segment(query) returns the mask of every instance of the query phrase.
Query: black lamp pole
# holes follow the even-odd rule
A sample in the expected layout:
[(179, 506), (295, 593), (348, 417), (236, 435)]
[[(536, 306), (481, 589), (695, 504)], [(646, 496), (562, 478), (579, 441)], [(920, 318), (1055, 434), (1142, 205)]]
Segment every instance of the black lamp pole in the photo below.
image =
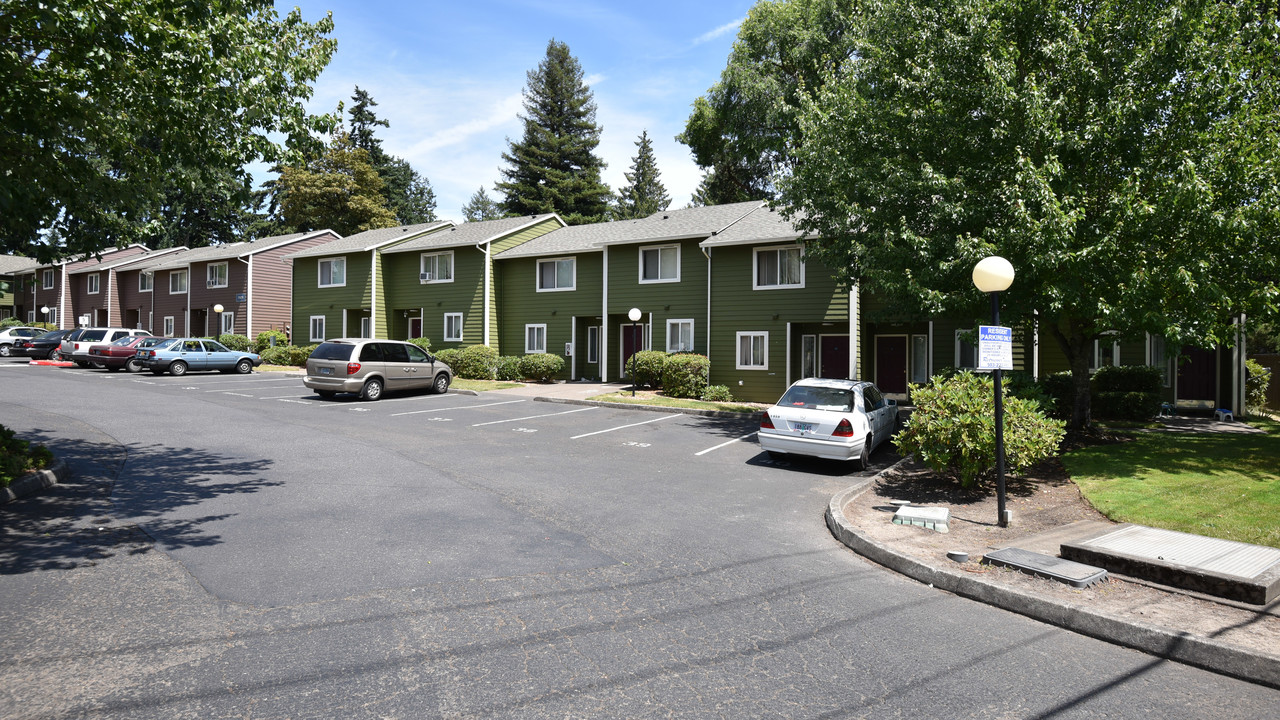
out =
[[(1003, 406), (1002, 397), (1002, 371), (999, 367), (993, 370), (994, 392), (996, 469), (997, 479), (998, 526), (1003, 527), (1008, 527), (1006, 511), (1005, 467)], [(991, 292), (992, 326), (999, 326), (999, 292)]]
[(636, 385), (635, 368), (634, 368), (637, 349), (636, 332), (637, 324), (634, 319), (632, 322), (632, 336), (633, 352), (630, 358), (630, 372), (632, 384), (632, 396), (636, 397)]

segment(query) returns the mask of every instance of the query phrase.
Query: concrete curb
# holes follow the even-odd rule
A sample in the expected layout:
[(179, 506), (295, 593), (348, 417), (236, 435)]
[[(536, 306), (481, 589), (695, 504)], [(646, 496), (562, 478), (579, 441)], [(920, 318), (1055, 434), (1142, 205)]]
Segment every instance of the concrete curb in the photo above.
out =
[(760, 412), (740, 412), (722, 411), (638, 404), (621, 403), (578, 399), (537, 396), (532, 400), (553, 403), (582, 405), (622, 409), (639, 410), (655, 412), (678, 413), (688, 415), (694, 415), (719, 418), (736, 418), (747, 419), (758, 418)]
[(1226, 675), (1280, 689), (1280, 658), (1249, 653), (1212, 640), (1131, 621), (1087, 609), (1076, 604), (1055, 602), (1015, 590), (973, 576), (931, 566), (859, 534), (843, 513), (843, 507), (868, 489), (875, 476), (832, 496), (826, 514), (826, 522), (833, 535), (844, 544), (859, 554), (889, 569), (936, 588), (1092, 637)]
[(0, 504), (6, 504), (30, 496), (55, 485), (68, 476), (68, 467), (65, 461), (58, 458), (51, 467), (27, 474), (15, 480), (6, 488), (0, 488)]

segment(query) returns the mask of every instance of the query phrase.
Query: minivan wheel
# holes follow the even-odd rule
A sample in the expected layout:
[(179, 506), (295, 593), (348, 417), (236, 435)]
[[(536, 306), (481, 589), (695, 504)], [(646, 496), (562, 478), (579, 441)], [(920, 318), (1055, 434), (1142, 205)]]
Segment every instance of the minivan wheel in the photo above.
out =
[(174, 376), (183, 376), (187, 371), (188, 367), (186, 363), (181, 361), (174, 361), (169, 365), (168, 372)]
[(432, 386), (432, 392), (439, 394), (443, 394), (447, 392), (450, 383), (448, 375), (444, 373), (441, 373), (436, 376)]
[(250, 374), (253, 369), (253, 364), (248, 358), (243, 358), (235, 365), (235, 371), (240, 374)]
[(383, 384), (381, 380), (376, 378), (370, 378), (364, 385), (361, 392), (362, 399), (369, 401), (375, 401), (379, 400), (383, 392)]

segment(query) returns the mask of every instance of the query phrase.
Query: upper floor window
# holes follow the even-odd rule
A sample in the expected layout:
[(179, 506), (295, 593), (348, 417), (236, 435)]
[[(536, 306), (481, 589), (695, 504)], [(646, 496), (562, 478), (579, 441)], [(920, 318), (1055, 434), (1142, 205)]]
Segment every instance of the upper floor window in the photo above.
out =
[(576, 258), (566, 258), (547, 260), (539, 260), (537, 264), (537, 291), (555, 291), (574, 290), (576, 283)]
[(640, 248), (640, 283), (675, 282), (680, 281), (680, 245), (669, 245), (668, 246), (648, 247)]
[(753, 289), (804, 288), (804, 266), (799, 245), (779, 248), (759, 249), (755, 251), (755, 269)]
[(420, 283), (440, 283), (453, 281), (453, 263), (454, 255), (453, 251), (432, 253), (425, 253), (421, 255), (420, 268)]
[(42, 272), (42, 289), (53, 289), (55, 280), (55, 274), (53, 269), (47, 269)]
[(212, 263), (207, 266), (207, 288), (220, 288), (228, 286), (228, 263), (224, 262), (220, 263)]
[(144, 272), (140, 272), (138, 276), (138, 286), (139, 292), (151, 292), (153, 288), (153, 274)]
[(187, 270), (177, 270), (171, 272), (169, 276), (170, 283), (170, 294), (179, 294), (187, 292)]
[(345, 286), (345, 258), (330, 258), (321, 260), (318, 262), (318, 287), (332, 287)]
[(98, 294), (100, 291), (100, 277), (99, 273), (92, 273), (87, 276), (87, 294)]

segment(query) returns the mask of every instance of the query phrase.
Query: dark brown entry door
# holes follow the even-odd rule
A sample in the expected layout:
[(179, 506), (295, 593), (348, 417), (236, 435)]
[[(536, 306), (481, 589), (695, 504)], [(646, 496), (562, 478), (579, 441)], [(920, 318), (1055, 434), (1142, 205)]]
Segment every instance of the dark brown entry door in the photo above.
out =
[(907, 390), (907, 338), (903, 336), (878, 336), (876, 340), (876, 384), (883, 394), (905, 394)]
[(620, 327), (622, 341), (622, 376), (629, 379), (631, 375), (629, 361), (633, 354), (644, 349), (643, 343), (645, 324), (625, 324)]
[(849, 335), (822, 335), (820, 339), (820, 363), (819, 374), (821, 378), (836, 379), (849, 379)]
[(1183, 347), (1180, 353), (1190, 361), (1180, 361), (1178, 371), (1177, 400), (1202, 400), (1212, 401), (1216, 400), (1215, 383), (1216, 359), (1214, 350), (1187, 347)]

